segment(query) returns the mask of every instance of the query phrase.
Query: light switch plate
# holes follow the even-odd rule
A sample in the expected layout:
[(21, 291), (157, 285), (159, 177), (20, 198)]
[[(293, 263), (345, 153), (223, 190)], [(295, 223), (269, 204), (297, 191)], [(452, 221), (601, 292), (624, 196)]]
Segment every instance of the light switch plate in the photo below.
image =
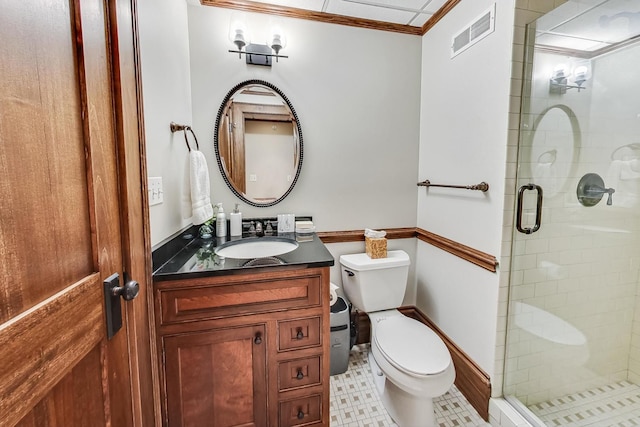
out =
[(148, 177), (148, 192), (149, 206), (151, 206), (163, 203), (163, 190), (162, 177)]

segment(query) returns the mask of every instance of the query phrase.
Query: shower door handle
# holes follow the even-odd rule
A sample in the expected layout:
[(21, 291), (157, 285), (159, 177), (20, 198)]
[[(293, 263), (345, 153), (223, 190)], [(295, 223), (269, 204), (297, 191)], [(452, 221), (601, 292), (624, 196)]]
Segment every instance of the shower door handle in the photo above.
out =
[[(519, 232), (526, 234), (531, 234), (539, 230), (541, 224), (543, 191), (541, 187), (530, 182), (529, 184), (521, 186), (518, 192), (516, 218), (516, 227)], [(534, 226), (530, 228), (522, 228), (522, 213), (524, 192), (527, 190), (536, 190), (537, 194), (536, 217)]]

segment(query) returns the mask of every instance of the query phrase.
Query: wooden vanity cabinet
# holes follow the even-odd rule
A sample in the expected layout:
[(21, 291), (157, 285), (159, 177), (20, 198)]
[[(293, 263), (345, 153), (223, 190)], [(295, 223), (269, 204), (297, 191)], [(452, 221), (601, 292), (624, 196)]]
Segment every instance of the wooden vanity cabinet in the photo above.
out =
[(159, 355), (161, 364), (163, 422), (164, 426), (210, 426), (217, 427), (240, 426), (329, 426), (329, 359), (330, 353), (329, 268), (305, 269), (272, 271), (264, 270), (259, 273), (219, 276), (154, 282)]

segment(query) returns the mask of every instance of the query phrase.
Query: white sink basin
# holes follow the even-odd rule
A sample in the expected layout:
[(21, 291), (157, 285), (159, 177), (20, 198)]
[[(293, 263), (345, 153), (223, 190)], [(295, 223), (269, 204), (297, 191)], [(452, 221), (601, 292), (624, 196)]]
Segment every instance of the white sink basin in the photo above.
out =
[(278, 256), (295, 250), (298, 246), (297, 242), (289, 239), (274, 237), (262, 237), (264, 238), (248, 239), (228, 242), (216, 248), (215, 253), (219, 256), (227, 258), (244, 259), (249, 259)]

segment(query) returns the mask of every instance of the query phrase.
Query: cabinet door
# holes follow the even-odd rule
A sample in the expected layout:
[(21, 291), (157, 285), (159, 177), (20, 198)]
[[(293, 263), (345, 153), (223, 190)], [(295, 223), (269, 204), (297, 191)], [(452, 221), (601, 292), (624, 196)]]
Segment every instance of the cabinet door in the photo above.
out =
[(248, 326), (213, 330), (167, 337), (163, 338), (165, 353), (168, 426), (198, 427), (209, 426), (221, 427), (240, 426), (265, 426), (267, 422), (267, 396), (265, 326), (261, 324)]

